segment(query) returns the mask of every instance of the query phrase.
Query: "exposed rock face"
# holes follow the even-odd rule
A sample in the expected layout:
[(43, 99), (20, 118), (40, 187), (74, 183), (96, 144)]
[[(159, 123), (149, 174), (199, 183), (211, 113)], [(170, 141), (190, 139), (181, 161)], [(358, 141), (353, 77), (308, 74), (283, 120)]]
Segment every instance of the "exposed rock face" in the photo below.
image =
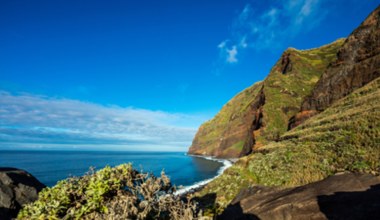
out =
[(262, 93), (262, 82), (259, 82), (239, 94), (226, 104), (218, 114), (212, 120), (205, 123), (200, 127), (189, 150), (189, 153), (201, 155), (211, 155), (221, 157), (238, 157), (250, 153), (253, 144), (252, 131), (252, 126), (251, 122), (257, 121), (259, 124), (260, 108), (265, 100), (265, 98), (258, 95), (258, 94)]
[(243, 91), (229, 101), (213, 119), (203, 124), (198, 131), (189, 150), (189, 154), (208, 155), (224, 158), (235, 158), (249, 154), (254, 148), (258, 148), (263, 145), (268, 141), (277, 140), (282, 134), (288, 130), (288, 122), (290, 118), (300, 111), (300, 107), (303, 99), (309, 94), (323, 72), (331, 62), (335, 60), (337, 51), (341, 46), (344, 40), (340, 39), (330, 44), (317, 48), (309, 50), (298, 50), (291, 48), (287, 49), (275, 65), (266, 79), (262, 82), (257, 83)]
[(305, 98), (301, 108), (301, 113), (297, 115), (290, 121), (289, 126), (290, 129), (300, 124), (308, 118), (329, 107), (332, 103), (349, 94), (356, 89), (363, 86), (380, 76), (380, 5), (376, 10), (371, 13), (367, 18), (346, 40), (340, 49), (337, 54), (337, 60), (330, 65), (317, 83), (311, 94)]
[(290, 55), (292, 54), (288, 53), (283, 53), (282, 57), (281, 58), (281, 71), (284, 75), (285, 74), (290, 71), (292, 70), (292, 66), (290, 58)]
[(8, 219), (15, 218), (22, 205), (35, 201), (38, 197), (38, 192), (42, 190), (45, 186), (34, 177), (26, 171), (13, 168), (0, 168), (0, 219), (4, 220)]
[(227, 219), (231, 220), (236, 219), (295, 219), (380, 219), (380, 177), (367, 174), (358, 174), (346, 173), (332, 176), (321, 181), (298, 187), (285, 189), (280, 189), (272, 187), (254, 187), (243, 191), (233, 200), (231, 204), (218, 219)]

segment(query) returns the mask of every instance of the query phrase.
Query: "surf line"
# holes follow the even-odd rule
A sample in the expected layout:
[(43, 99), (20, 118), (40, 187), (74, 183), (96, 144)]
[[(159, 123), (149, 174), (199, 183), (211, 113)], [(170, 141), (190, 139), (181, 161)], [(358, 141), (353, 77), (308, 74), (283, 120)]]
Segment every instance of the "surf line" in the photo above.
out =
[(216, 176), (215, 176), (211, 178), (200, 181), (193, 184), (189, 186), (186, 186), (177, 190), (174, 194), (179, 196), (185, 194), (189, 192), (197, 189), (204, 186), (221, 175), (222, 175), (224, 171), (233, 165), (233, 159), (220, 159), (209, 156), (204, 156), (185, 154), (188, 156), (203, 158), (207, 160), (217, 161), (218, 162), (223, 164), (219, 169)]

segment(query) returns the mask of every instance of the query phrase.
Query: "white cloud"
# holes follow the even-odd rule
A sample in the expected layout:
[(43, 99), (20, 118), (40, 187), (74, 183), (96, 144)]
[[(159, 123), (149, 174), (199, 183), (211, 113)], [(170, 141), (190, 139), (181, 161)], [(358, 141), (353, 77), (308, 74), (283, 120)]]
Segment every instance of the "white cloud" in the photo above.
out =
[(308, 31), (317, 25), (324, 17), (327, 12), (326, 10), (320, 10), (321, 6), (323, 0), (288, 0), (280, 3), (279, 5), (277, 1), (270, 1), (266, 10), (256, 10), (251, 4), (247, 4), (232, 23), (231, 36), (229, 36), (229, 40), (222, 41), (218, 46), (220, 50), (220, 56), (228, 63), (235, 63), (238, 61), (237, 56), (237, 52), (242, 53), (244, 49), (253, 48), (257, 50), (264, 49), (270, 49), (283, 46), (287, 41), (295, 36), (301, 31)]
[(163, 148), (173, 147), (180, 150), (185, 150), (190, 144), (199, 124), (203, 122), (207, 117), (192, 115), (163, 112), (132, 108), (133, 107), (124, 108), (116, 106), (105, 106), (76, 100), (52, 98), (28, 94), (14, 95), (0, 90), (0, 147), (12, 144), (37, 145), (41, 144), (50, 145), (58, 144), (75, 145), (116, 145), (123, 149), (138, 148), (134, 150), (140, 150), (144, 146), (156, 146), (158, 150), (164, 150)]
[(250, 15), (251, 15), (252, 11), (252, 9), (250, 5), (248, 4), (247, 4), (239, 15), (237, 21), (241, 23), (242, 23), (246, 22)]
[[(303, 4), (299, 5), (299, 7), (297, 8), (299, 11), (295, 19), (295, 23), (298, 25), (302, 24), (306, 18), (307, 19), (309, 16), (313, 16), (313, 13), (319, 8), (320, 0), (307, 0), (303, 1)], [(300, 8), (300, 10), (298, 9)]]
[(227, 58), (227, 62), (230, 63), (234, 63), (238, 62), (237, 58), (236, 57), (238, 53), (237, 48), (235, 45), (230, 49), (226, 49), (227, 54), (228, 54)]
[(239, 46), (242, 48), (247, 48), (248, 47), (248, 43), (246, 41), (246, 36), (243, 36), (240, 41)]
[(228, 41), (229, 40), (224, 40), (226, 41), (222, 41), (220, 44), (219, 43), (217, 47), (221, 49), (224, 49), (225, 48)]

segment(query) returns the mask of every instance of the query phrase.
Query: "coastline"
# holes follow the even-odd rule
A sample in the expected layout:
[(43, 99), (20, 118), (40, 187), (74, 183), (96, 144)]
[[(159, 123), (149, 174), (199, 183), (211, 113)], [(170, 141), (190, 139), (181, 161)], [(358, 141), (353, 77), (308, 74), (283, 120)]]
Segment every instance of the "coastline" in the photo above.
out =
[(237, 160), (237, 158), (225, 159), (216, 158), (211, 156), (204, 156), (188, 154), (186, 152), (185, 156), (197, 157), (202, 158), (208, 160), (216, 161), (222, 164), (223, 164), (219, 169), (217, 172), (216, 176), (215, 176), (211, 178), (196, 182), (194, 184), (187, 186), (183, 186), (183, 188), (177, 190), (174, 194), (178, 196), (182, 196), (189, 193), (196, 191), (197, 191), (202, 188), (210, 182), (218, 177), (223, 174), (223, 172), (234, 164)]

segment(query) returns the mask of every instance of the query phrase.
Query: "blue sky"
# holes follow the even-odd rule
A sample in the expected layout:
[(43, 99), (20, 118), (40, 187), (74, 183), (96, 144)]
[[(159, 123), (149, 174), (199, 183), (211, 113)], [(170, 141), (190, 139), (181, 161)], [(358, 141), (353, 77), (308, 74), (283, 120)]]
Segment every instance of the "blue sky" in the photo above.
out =
[(240, 91), (257, 81), (264, 79), (285, 48), (292, 47), (303, 49), (317, 47), (349, 35), (380, 2), (376, 0), (294, 0), (274, 1), (232, 0), (204, 1), (193, 0), (176, 1), (172, 0), (148, 1), (42, 1), (0, 0), (0, 149), (89, 149), (142, 150), (155, 150), (186, 151), (199, 125), (214, 115), (226, 102)]

